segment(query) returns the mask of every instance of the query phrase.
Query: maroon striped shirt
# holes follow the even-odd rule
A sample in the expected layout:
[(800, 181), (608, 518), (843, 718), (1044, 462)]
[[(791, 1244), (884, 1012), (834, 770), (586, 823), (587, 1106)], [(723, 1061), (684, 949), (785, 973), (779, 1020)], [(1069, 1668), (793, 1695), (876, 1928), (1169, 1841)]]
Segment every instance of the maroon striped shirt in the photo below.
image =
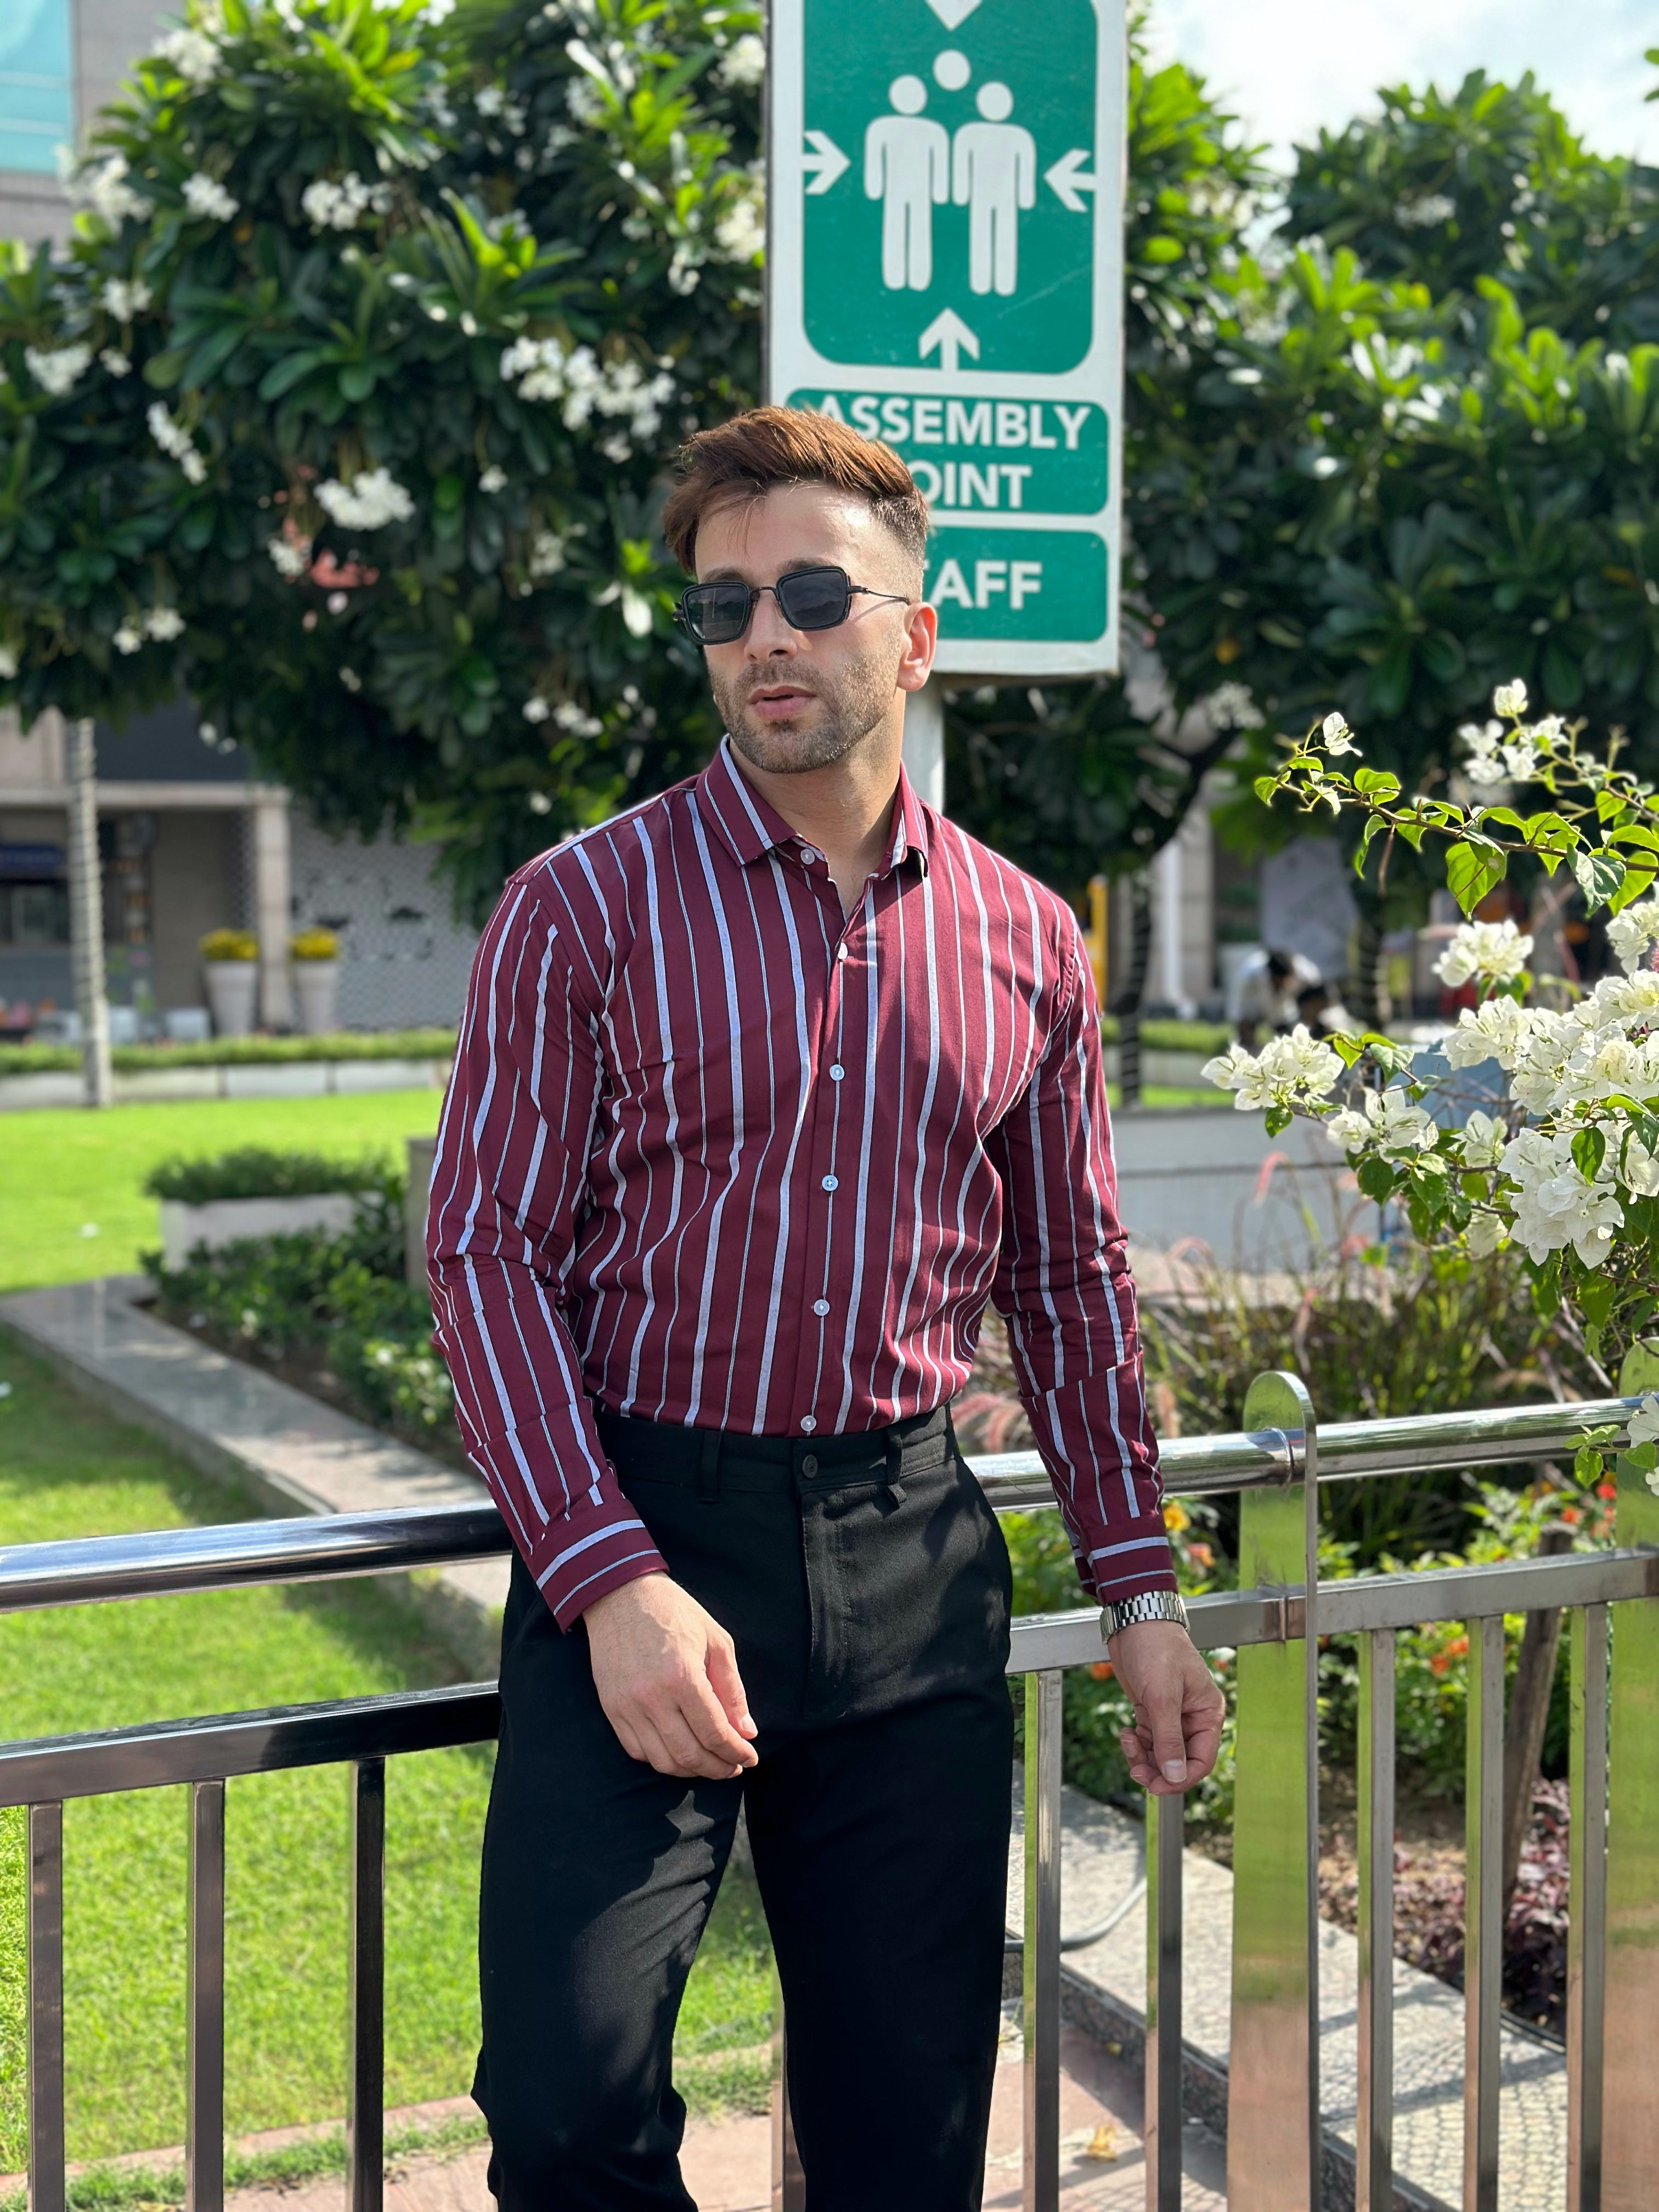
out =
[(988, 1297), (1007, 1319), (1024, 1403), (1056, 1488), (1085, 1584), (1104, 1599), (1173, 1585), (1111, 1158), (1092, 979), (1075, 919), (1062, 901), (923, 805), (902, 775), (888, 855), (847, 919), (825, 861), (750, 787), (726, 744), (700, 776), (532, 861), (513, 876), (479, 945), (437, 1147), (428, 1226), (429, 1279), (465, 1443), (561, 1624), (611, 1588), (663, 1565), (599, 1446), (592, 1407), (665, 1423), (789, 1437), (869, 1431), (939, 1406), (966, 1382)]

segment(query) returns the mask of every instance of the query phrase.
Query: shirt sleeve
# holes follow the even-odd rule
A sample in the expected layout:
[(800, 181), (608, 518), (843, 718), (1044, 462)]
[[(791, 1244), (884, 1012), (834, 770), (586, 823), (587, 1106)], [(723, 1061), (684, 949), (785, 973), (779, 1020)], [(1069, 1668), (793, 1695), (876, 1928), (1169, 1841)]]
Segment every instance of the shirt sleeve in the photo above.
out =
[(437, 1344), (452, 1375), (459, 1429), (469, 1456), (489, 1486), (520, 1554), (562, 1628), (606, 1591), (665, 1565), (623, 1493), (600, 1444), (567, 1315), (565, 1281), (574, 1247), (602, 1076), (595, 989), (571, 957), (552, 916), (528, 887), (512, 884), (485, 931), (474, 962), (455, 1063), (441, 1121), (428, 1218), (427, 1251)]
[(992, 1302), (1007, 1321), (1020, 1397), (1056, 1492), (1084, 1585), (1103, 1603), (1176, 1587), (1162, 1510), (1156, 1443), (1147, 1414), (1134, 1294), (1118, 1216), (1094, 984), (1073, 924), (1059, 948), (1063, 966), (1054, 1025), (1027, 1089), (988, 1141), (1004, 1190), (1004, 1227)]

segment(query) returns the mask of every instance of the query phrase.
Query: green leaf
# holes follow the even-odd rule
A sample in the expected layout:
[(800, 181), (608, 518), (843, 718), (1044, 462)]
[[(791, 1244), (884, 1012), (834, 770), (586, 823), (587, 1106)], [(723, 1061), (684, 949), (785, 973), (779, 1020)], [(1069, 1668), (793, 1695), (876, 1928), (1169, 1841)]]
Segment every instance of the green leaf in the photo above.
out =
[(1357, 1170), (1357, 1184), (1364, 1195), (1379, 1204), (1385, 1204), (1393, 1197), (1400, 1184), (1397, 1171), (1385, 1158), (1373, 1152), (1361, 1160)]
[(1571, 1149), (1573, 1161), (1586, 1182), (1593, 1182), (1604, 1161), (1607, 1147), (1606, 1133), (1598, 1126), (1580, 1129), (1572, 1138)]
[(1619, 1285), (1613, 1278), (1598, 1274), (1584, 1281), (1578, 1289), (1577, 1302), (1587, 1320), (1598, 1328), (1604, 1328), (1611, 1316), (1619, 1292)]
[(1401, 788), (1400, 779), (1391, 773), (1364, 766), (1356, 772), (1352, 780), (1356, 791), (1381, 803), (1386, 803), (1398, 795)]
[(1570, 855), (1570, 866), (1589, 908), (1593, 910), (1607, 902), (1623, 885), (1626, 864), (1616, 854), (1604, 851), (1585, 851)]
[(176, 347), (154, 356), (146, 364), (143, 373), (145, 381), (155, 390), (168, 390), (177, 385), (183, 373), (190, 349)]
[(1576, 1452), (1573, 1465), (1573, 1475), (1583, 1489), (1590, 1489), (1602, 1479), (1604, 1470), (1602, 1456), (1600, 1451), (1589, 1445), (1581, 1445)]
[(1655, 879), (1655, 870), (1638, 865), (1627, 867), (1622, 883), (1607, 902), (1609, 913), (1615, 915), (1648, 891)]
[(1265, 1115), (1265, 1123), (1267, 1133), (1269, 1136), (1276, 1135), (1289, 1127), (1293, 1117), (1290, 1109), (1276, 1105), (1267, 1108)]
[(1447, 855), (1447, 884), (1463, 914), (1468, 915), (1506, 874), (1507, 855), (1487, 841), (1466, 838), (1452, 845)]
[(1270, 805), (1279, 787), (1278, 776), (1272, 775), (1264, 775), (1255, 779), (1253, 787), (1256, 795), (1262, 804)]

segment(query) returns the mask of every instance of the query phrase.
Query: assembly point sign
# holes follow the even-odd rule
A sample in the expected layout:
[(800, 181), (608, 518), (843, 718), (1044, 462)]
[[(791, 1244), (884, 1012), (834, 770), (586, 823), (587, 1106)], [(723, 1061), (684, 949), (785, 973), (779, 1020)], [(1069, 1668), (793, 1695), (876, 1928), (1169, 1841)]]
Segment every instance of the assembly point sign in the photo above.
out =
[(1116, 667), (1121, 400), (1121, 258), (1125, 45), (1123, 0), (775, 0), (771, 14), (767, 380), (772, 399), (824, 410), (898, 451), (929, 501), (934, 520), (926, 586), (939, 613), (941, 671), (998, 676), (1085, 674)]

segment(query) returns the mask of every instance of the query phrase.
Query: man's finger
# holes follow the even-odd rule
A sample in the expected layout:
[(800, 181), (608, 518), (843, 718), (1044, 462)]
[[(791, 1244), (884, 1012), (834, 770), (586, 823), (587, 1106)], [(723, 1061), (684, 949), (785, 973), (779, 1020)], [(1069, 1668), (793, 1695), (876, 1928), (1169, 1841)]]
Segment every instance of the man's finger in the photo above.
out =
[(1150, 1733), (1152, 1756), (1161, 1777), (1174, 1788), (1183, 1787), (1188, 1780), (1188, 1759), (1180, 1684), (1166, 1678), (1155, 1683), (1147, 1692), (1145, 1706), (1146, 1725), (1143, 1733)]
[(726, 1642), (710, 1639), (706, 1662), (708, 1680), (731, 1724), (744, 1737), (752, 1737), (758, 1730), (750, 1713), (732, 1649)]
[(681, 1698), (681, 1711), (686, 1723), (701, 1745), (712, 1755), (741, 1766), (751, 1766), (757, 1763), (757, 1756), (750, 1742), (735, 1729), (707, 1680), (689, 1685)]
[(659, 1707), (650, 1716), (671, 1763), (664, 1771), (678, 1775), (726, 1778), (735, 1771), (736, 1759), (702, 1743), (684, 1707)]

